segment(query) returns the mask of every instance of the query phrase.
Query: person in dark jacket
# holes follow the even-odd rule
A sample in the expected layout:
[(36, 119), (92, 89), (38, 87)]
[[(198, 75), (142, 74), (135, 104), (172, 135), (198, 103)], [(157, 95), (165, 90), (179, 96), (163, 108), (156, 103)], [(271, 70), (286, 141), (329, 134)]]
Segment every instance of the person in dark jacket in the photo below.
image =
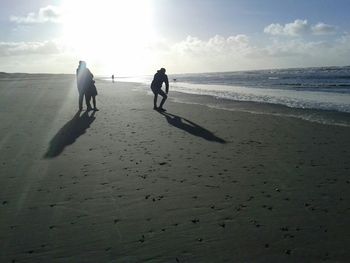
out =
[(93, 110), (95, 111), (99, 111), (99, 109), (97, 109), (96, 104), (96, 96), (98, 95), (96, 86), (95, 85), (95, 80), (93, 80), (93, 75), (91, 74), (92, 75), (92, 79), (90, 84), (86, 92), (86, 96), (87, 96), (89, 100), (89, 102), (92, 97), (93, 106)]
[[(151, 84), (151, 89), (154, 94), (154, 105), (153, 109), (161, 111), (165, 111), (165, 108), (164, 110), (163, 106), (167, 98), (167, 96), (169, 89), (169, 83), (167, 75), (164, 73), (166, 72), (165, 68), (161, 68), (161, 69), (157, 71), (157, 72), (154, 76), (153, 80)], [(157, 105), (157, 101), (158, 95), (161, 95), (163, 98), (158, 109)], [(161, 89), (163, 84), (164, 82), (165, 84), (165, 92)]]
[(81, 111), (83, 108), (83, 99), (85, 95), (85, 100), (87, 108), (87, 110), (92, 110), (92, 108), (90, 102), (91, 96), (87, 93), (91, 85), (93, 80), (93, 76), (90, 71), (86, 66), (86, 62), (84, 61), (79, 61), (79, 65), (76, 71), (77, 84), (79, 95), (79, 110)]

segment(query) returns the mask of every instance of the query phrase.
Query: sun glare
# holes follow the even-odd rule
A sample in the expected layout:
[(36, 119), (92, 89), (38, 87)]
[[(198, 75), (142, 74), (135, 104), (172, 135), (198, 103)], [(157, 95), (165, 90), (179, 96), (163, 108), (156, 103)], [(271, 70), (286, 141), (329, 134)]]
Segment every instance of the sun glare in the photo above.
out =
[(117, 71), (127, 73), (135, 70), (145, 72), (147, 65), (147, 46), (156, 37), (153, 28), (152, 0), (108, 0), (90, 1), (84, 0), (70, 1), (66, 0), (63, 4), (64, 15), (64, 33), (63, 40), (67, 46), (74, 50), (75, 55), (80, 58), (89, 61), (89, 65), (95, 65), (101, 71), (106, 71), (106, 74)]

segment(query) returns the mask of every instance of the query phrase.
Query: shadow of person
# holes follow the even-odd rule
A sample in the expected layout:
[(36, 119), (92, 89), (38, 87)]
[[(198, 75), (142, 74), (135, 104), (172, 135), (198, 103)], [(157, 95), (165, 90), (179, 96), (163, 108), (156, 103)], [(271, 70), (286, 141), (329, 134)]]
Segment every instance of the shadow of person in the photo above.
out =
[(47, 151), (44, 156), (45, 160), (59, 156), (63, 151), (65, 147), (74, 143), (78, 137), (84, 134), (96, 117), (94, 116), (95, 112), (93, 112), (90, 116), (87, 110), (80, 116), (81, 111), (78, 111), (71, 120), (66, 123), (56, 134), (51, 140), (48, 147)]
[(218, 137), (208, 130), (202, 127), (191, 121), (176, 115), (169, 113), (161, 111), (157, 111), (161, 114), (166, 117), (167, 122), (171, 125), (175, 127), (185, 131), (195, 136), (201, 137), (206, 140), (223, 144), (227, 143), (226, 142), (226, 141)]

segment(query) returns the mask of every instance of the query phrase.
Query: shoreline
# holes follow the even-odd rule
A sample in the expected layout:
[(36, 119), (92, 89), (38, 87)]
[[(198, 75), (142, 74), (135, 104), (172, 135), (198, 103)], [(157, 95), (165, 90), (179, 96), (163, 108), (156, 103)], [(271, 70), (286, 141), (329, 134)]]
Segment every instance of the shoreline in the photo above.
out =
[[(207, 95), (237, 101), (247, 101), (276, 104), (298, 109), (332, 110), (340, 112), (350, 113), (350, 92), (349, 74), (348, 69), (340, 66), (339, 70), (333, 71), (322, 68), (315, 70), (306, 69), (302, 70), (278, 70), (274, 72), (240, 72), (204, 74), (206, 73), (184, 75), (177, 77), (170, 75), (170, 79), (175, 78), (171, 84), (172, 90), (189, 94)], [(119, 80), (143, 83), (151, 83), (151, 76), (140, 76), (132, 78)]]
[[(169, 100), (180, 103), (195, 104), (203, 105), (208, 107), (222, 110), (246, 112), (253, 114), (271, 115), (278, 116), (295, 118), (326, 125), (333, 125), (345, 127), (350, 127), (350, 113), (333, 110), (302, 108), (295, 108), (284, 105), (264, 102), (246, 101), (240, 101), (222, 98), (204, 94), (194, 94), (176, 91), (172, 91), (170, 85), (170, 93)], [(149, 95), (153, 96), (148, 86), (144, 83), (130, 82), (117, 82), (120, 83), (131, 83), (142, 86), (143, 90)]]
[[(312, 122), (325, 125), (333, 125), (345, 127), (350, 127), (350, 113), (336, 111), (334, 110), (312, 109), (294, 108), (279, 104), (249, 101), (237, 101), (209, 96), (205, 95), (193, 95), (195, 96), (204, 97), (208, 97), (208, 104), (202, 103), (198, 103), (198, 104), (217, 109), (222, 110), (233, 111), (237, 111), (249, 113), (254, 114), (269, 115), (301, 119), (305, 121)], [(174, 101), (179, 103), (183, 103), (196, 104), (195, 102), (185, 102), (185, 100), (177, 99), (177, 97)], [(183, 93), (187, 96), (189, 94)]]

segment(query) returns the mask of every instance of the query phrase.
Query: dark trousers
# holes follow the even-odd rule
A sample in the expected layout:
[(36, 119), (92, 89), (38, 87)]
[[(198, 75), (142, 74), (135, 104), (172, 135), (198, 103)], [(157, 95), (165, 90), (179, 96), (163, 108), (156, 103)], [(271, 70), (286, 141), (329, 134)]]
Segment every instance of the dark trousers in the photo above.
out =
[(85, 99), (87, 108), (89, 109), (93, 108), (91, 106), (90, 100), (91, 102), (91, 95), (88, 95), (86, 92), (85, 95)]
[(79, 109), (82, 110), (83, 108), (83, 103), (84, 97), (85, 95), (85, 99), (86, 105), (88, 109), (91, 108), (91, 104), (90, 102), (91, 98), (92, 97), (83, 92), (79, 92)]
[(154, 94), (154, 108), (157, 108), (157, 101), (158, 95), (161, 95), (163, 97), (159, 107), (162, 108), (167, 98), (167, 96), (165, 92), (160, 88), (158, 89), (152, 88), (152, 90)]

